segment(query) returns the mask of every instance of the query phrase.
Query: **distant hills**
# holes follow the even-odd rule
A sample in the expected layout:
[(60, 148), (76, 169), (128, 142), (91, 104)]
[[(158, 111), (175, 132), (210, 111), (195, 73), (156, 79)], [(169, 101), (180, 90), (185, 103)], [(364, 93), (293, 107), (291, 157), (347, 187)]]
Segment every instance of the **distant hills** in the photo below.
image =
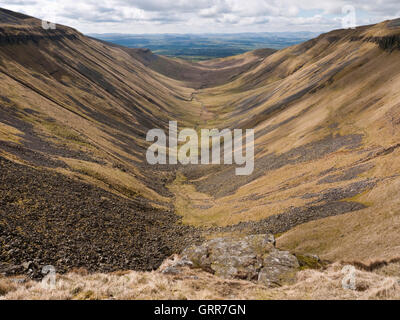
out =
[(262, 48), (280, 49), (306, 41), (319, 35), (318, 33), (308, 32), (279, 32), (275, 33), (248, 33), (226, 34), (89, 34), (93, 37), (120, 45), (132, 48), (148, 48), (157, 54), (197, 61), (231, 56)]

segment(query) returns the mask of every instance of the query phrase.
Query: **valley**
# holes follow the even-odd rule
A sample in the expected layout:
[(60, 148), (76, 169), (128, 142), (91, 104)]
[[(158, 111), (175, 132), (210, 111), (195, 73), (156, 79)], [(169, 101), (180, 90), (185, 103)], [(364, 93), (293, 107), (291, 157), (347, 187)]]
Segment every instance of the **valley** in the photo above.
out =
[[(385, 21), (380, 24), (330, 32), (281, 50), (259, 49), (230, 57), (194, 62), (158, 55), (147, 49), (129, 48), (88, 37), (69, 27), (58, 25), (56, 30), (42, 30), (40, 20), (0, 8), (0, 272), (7, 276), (27, 275), (33, 279), (41, 279), (41, 266), (52, 265), (72, 284), (79, 277), (113, 277), (128, 270), (131, 283), (150, 275), (168, 287), (172, 279), (154, 273), (166, 259), (192, 245), (198, 245), (209, 239), (274, 233), (277, 247), (294, 255), (317, 255), (328, 265), (323, 271), (305, 270), (296, 286), (262, 292), (250, 282), (220, 284), (220, 293), (203, 293), (206, 297), (229, 298), (241, 286), (251, 293), (251, 297), (276, 298), (299, 296), (301, 291), (310, 284), (306, 277), (323, 278), (328, 287), (318, 289), (327, 295), (330, 281), (337, 281), (340, 272), (336, 264), (371, 265), (380, 260), (390, 271), (384, 274), (362, 274), (363, 278), (375, 281), (378, 277), (400, 277), (398, 265), (400, 242), (400, 91), (400, 20)], [(152, 165), (146, 162), (147, 131), (157, 128), (168, 131), (169, 121), (177, 121), (180, 128), (255, 129), (255, 167), (252, 175), (236, 176), (235, 165)], [(202, 282), (219, 281), (214, 275), (199, 273)], [(88, 271), (82, 275), (68, 274), (75, 269)], [(369, 291), (371, 296), (354, 293), (359, 297), (380, 297)], [(193, 276), (193, 270), (185, 270), (183, 275)], [(386, 283), (398, 290), (391, 278)]]
[(263, 32), (258, 33), (220, 34), (89, 34), (89, 36), (123, 46), (131, 48), (140, 48), (149, 49), (156, 54), (195, 62), (228, 57), (241, 54), (258, 49), (269, 48), (277, 50), (306, 41), (319, 35), (319, 33), (313, 32), (277, 32), (275, 33)]

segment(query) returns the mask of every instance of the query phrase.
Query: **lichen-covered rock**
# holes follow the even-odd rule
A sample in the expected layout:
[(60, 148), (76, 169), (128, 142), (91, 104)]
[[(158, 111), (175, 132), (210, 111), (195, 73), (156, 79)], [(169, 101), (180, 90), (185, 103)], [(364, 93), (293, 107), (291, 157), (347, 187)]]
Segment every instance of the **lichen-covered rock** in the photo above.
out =
[(281, 284), (292, 277), (299, 268), (299, 264), (296, 257), (287, 252), (281, 251), (275, 248), (275, 238), (269, 234), (267, 235), (254, 235), (245, 237), (240, 239), (230, 238), (220, 238), (207, 241), (201, 245), (188, 248), (183, 252), (184, 258), (189, 260), (193, 263), (193, 267), (202, 269), (224, 278), (232, 278), (259, 281), (266, 285), (273, 286)]
[(286, 251), (275, 250), (265, 257), (263, 261), (263, 267), (259, 274), (258, 278), (258, 282), (271, 287), (278, 286), (288, 283), (292, 282), (295, 278), (296, 273), (300, 267), (298, 260), (295, 256)]

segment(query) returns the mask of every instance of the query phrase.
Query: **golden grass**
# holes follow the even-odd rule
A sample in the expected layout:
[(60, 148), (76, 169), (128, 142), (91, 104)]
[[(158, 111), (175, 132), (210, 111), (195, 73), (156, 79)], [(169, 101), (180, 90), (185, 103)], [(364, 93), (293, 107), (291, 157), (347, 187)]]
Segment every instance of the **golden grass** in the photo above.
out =
[(355, 275), (356, 283), (356, 290), (349, 290), (343, 289), (342, 282), (344, 276), (343, 271), (343, 265), (337, 264), (330, 266), (326, 271), (308, 270), (301, 271), (297, 275), (297, 281), (294, 285), (268, 291), (260, 292), (259, 298), (264, 299), (284, 299), (307, 300), (387, 300), (391, 299), (396, 300), (400, 299), (400, 287), (399, 278), (393, 277), (382, 276), (375, 273), (357, 270)]
[(174, 193), (174, 206), (177, 214), (183, 217), (181, 221), (185, 224), (197, 226), (213, 225), (218, 218), (225, 219), (226, 217), (224, 213), (221, 215), (215, 214), (212, 216), (203, 210), (196, 206), (212, 205), (213, 201), (211, 197), (205, 194), (196, 191), (195, 187), (190, 184), (186, 184), (186, 179), (183, 174), (178, 173), (173, 183), (168, 186), (169, 190)]
[[(318, 43), (303, 55), (293, 54), (300, 46), (291, 47), (266, 58), (262, 64), (227, 85), (201, 90), (196, 98), (206, 105), (208, 110), (218, 115), (206, 125), (228, 126), (260, 114), (276, 103), (307, 86), (314, 75), (322, 77), (340, 64), (357, 57), (359, 62), (351, 64), (333, 77), (332, 81), (314, 93), (306, 95), (288, 107), (257, 125), (256, 132), (296, 116), (293, 120), (258, 138), (255, 143), (260, 149), (255, 159), (267, 154), (280, 154), (296, 147), (325, 137), (330, 134), (363, 134), (362, 146), (354, 151), (342, 149), (321, 159), (295, 165), (287, 165), (280, 169), (264, 173), (261, 177), (241, 187), (232, 195), (216, 199), (197, 191), (189, 180), (173, 187), (176, 209), (184, 218), (185, 223), (203, 226), (223, 226), (244, 221), (256, 221), (287, 210), (292, 207), (302, 207), (311, 200), (300, 199), (302, 195), (309, 193), (318, 194), (329, 188), (341, 188), (352, 182), (370, 178), (382, 179), (377, 187), (345, 200), (362, 203), (369, 208), (360, 211), (307, 223), (283, 234), (278, 241), (282, 247), (301, 253), (317, 253), (331, 261), (357, 259), (364, 261), (395, 258), (399, 248), (400, 203), (398, 199), (400, 167), (398, 148), (391, 154), (377, 157), (367, 162), (362, 162), (371, 151), (396, 145), (400, 139), (399, 114), (400, 98), (398, 87), (400, 79), (399, 52), (385, 53), (372, 43), (350, 42), (344, 41), (326, 51), (322, 50), (331, 45), (325, 40)], [(350, 168), (358, 163), (371, 163), (374, 167), (353, 180), (324, 184), (317, 184), (320, 179), (319, 173), (332, 168)], [(233, 116), (233, 112), (240, 110), (239, 103), (245, 99), (257, 96), (266, 96), (274, 92), (265, 102), (249, 109), (246, 113)], [(260, 86), (242, 89), (252, 81), (254, 76), (283, 57), (287, 58), (279, 68), (265, 75)], [(258, 199), (247, 200), (248, 195), (259, 195)], [(302, 63), (304, 67), (292, 74), (290, 73)], [(329, 65), (322, 69), (321, 64)], [(337, 124), (336, 128), (329, 125)]]
[(41, 124), (49, 133), (68, 142), (75, 144), (77, 144), (83, 146), (90, 146), (90, 145), (82, 136), (82, 135), (75, 131), (63, 125), (61, 125), (57, 123), (46, 121), (42, 121)]
[(128, 198), (133, 198), (141, 196), (153, 199), (159, 201), (168, 202), (169, 199), (161, 196), (157, 193), (147, 187), (137, 178), (132, 173), (124, 172), (117, 168), (114, 168), (109, 165), (103, 165), (86, 161), (67, 158), (62, 158), (73, 170), (81, 174), (81, 177), (85, 177), (91, 182), (95, 182), (95, 184), (99, 185), (108, 190)]
[(17, 286), (9, 279), (2, 277), (0, 277), (0, 297), (6, 295), (11, 292), (15, 291), (17, 288)]
[(13, 142), (18, 143), (21, 141), (23, 134), (24, 133), (15, 128), (4, 123), (0, 122), (0, 140), (9, 141)]
[(106, 299), (129, 300), (151, 300), (155, 299), (166, 300), (209, 300), (213, 299), (222, 300), (230, 299), (247, 300), (275, 300), (279, 299), (322, 300), (340, 299), (344, 300), (391, 299), (400, 299), (399, 272), (395, 276), (357, 270), (356, 275), (356, 290), (346, 290), (341, 286), (344, 275), (342, 271), (343, 265), (333, 264), (323, 271), (319, 270), (306, 270), (298, 272), (297, 279), (294, 284), (272, 289), (247, 281), (222, 279), (198, 270), (183, 269), (180, 275), (165, 275), (158, 271), (150, 272), (136, 272), (130, 271), (107, 274), (87, 274), (83, 272), (71, 272), (65, 275), (57, 275), (55, 288), (43, 287), (40, 282), (30, 281), (16, 285), (10, 285), (11, 281), (2, 279), (0, 283), (0, 288), (6, 283), (6, 289), (0, 292), (0, 299), (11, 300), (21, 300), (25, 299), (36, 300), (93, 300)]
[[(95, 274), (84, 276), (73, 273), (57, 277), (56, 285), (56, 289), (47, 289), (42, 287), (40, 283), (30, 282), (7, 294), (3, 299), (11, 299), (15, 300), (26, 299), (34, 299), (93, 300), (106, 299), (139, 300), (155, 300), (159, 299), (166, 300), (175, 299), (179, 300), (198, 299), (218, 299), (231, 297), (240, 298), (239, 296), (243, 294), (242, 299), (250, 292), (254, 292), (256, 285), (242, 281), (224, 281), (205, 273), (198, 274), (191, 271), (186, 271), (184, 276), (178, 277), (168, 276), (155, 272), (144, 273), (138, 272), (127, 272), (112, 274)], [(213, 288), (208, 287), (212, 280), (216, 286)], [(238, 288), (244, 289), (241, 293)]]
[(397, 257), (400, 247), (400, 200), (397, 195), (400, 191), (400, 178), (393, 178), (380, 183), (376, 188), (360, 196), (358, 200), (365, 203), (374, 203), (372, 207), (341, 216), (331, 217), (301, 225), (283, 234), (277, 241), (278, 245), (283, 248), (300, 253), (312, 252), (318, 254), (323, 258), (333, 261), (341, 260), (350, 261), (359, 260), (367, 263), (377, 259), (391, 259)]

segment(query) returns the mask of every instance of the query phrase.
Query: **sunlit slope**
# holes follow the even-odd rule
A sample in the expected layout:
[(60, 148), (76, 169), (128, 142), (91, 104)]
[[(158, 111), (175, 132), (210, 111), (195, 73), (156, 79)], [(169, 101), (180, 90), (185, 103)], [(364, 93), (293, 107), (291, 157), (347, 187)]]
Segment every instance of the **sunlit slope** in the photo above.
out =
[[(212, 226), (225, 226), (219, 232), (236, 232), (259, 233), (268, 230), (283, 235), (279, 240), (280, 244), (295, 251), (316, 252), (333, 259), (366, 259), (374, 257), (391, 257), (399, 251), (400, 205), (397, 197), (400, 171), (400, 91), (400, 24), (395, 20), (368, 27), (334, 31), (302, 44), (282, 50), (266, 58), (261, 64), (227, 84), (199, 91), (196, 98), (203, 103), (211, 119), (203, 124), (210, 127), (255, 128), (256, 140), (256, 152), (255, 171), (251, 176), (237, 177), (233, 167), (198, 168), (194, 166), (181, 171), (191, 184), (177, 180), (171, 189), (185, 188), (187, 194), (177, 197), (176, 206), (188, 223)], [(355, 240), (360, 250), (353, 252)]]
[(171, 58), (154, 54), (149, 49), (135, 49), (119, 47), (149, 68), (172, 79), (182, 81), (184, 86), (196, 89), (213, 87), (230, 82), (237, 78), (241, 75), (261, 64), (264, 59), (275, 52), (277, 50), (271, 49), (261, 49), (235, 56), (224, 58), (210, 60), (196, 63), (192, 63), (184, 60)]
[[(124, 48), (89, 38), (70, 28), (58, 26), (56, 30), (43, 30), (40, 20), (0, 9), (0, 154), (3, 171), (2, 199), (0, 212), (7, 222), (0, 225), (25, 243), (57, 243), (52, 250), (63, 253), (65, 248), (63, 236), (73, 226), (67, 219), (78, 216), (79, 227), (74, 232), (92, 230), (85, 242), (78, 236), (84, 248), (92, 248), (91, 260), (78, 263), (91, 266), (99, 265), (101, 259), (93, 250), (103, 242), (108, 265), (98, 269), (108, 271), (114, 266), (121, 268), (153, 268), (167, 256), (188, 244), (201, 231), (177, 225), (177, 212), (187, 225), (212, 227), (205, 235), (273, 232), (279, 236), (277, 245), (295, 252), (315, 253), (332, 260), (350, 260), (389, 259), (398, 256), (400, 223), (399, 218), (400, 154), (400, 22), (396, 20), (352, 30), (337, 30), (296, 46), (276, 52), (260, 50), (233, 57), (195, 63), (158, 56), (146, 50)], [(155, 128), (167, 129), (169, 120), (177, 120), (180, 128), (255, 128), (256, 157), (254, 174), (248, 176), (235, 176), (235, 166), (149, 166), (145, 159), (147, 130)], [(65, 231), (52, 235), (45, 232), (55, 208), (59, 208)], [(41, 222), (36, 228), (37, 239), (27, 231), (36, 220)], [(33, 259), (26, 251), (14, 263)], [(83, 256), (77, 251), (72, 255), (71, 266), (75, 266), (74, 258)], [(124, 263), (126, 257), (139, 260), (134, 263)], [(129, 251), (130, 243), (136, 243), (134, 252)], [(82, 190), (83, 198), (73, 190)], [(139, 215), (130, 219), (130, 211)], [(64, 188), (69, 197), (62, 197)], [(129, 228), (122, 228), (126, 220)]]
[[(147, 146), (145, 139), (147, 131), (153, 128), (166, 128), (169, 119), (184, 119), (197, 113), (197, 105), (191, 102), (192, 90), (181, 87), (179, 83), (154, 72), (119, 48), (111, 47), (86, 37), (72, 29), (58, 25), (56, 30), (43, 30), (39, 20), (1, 10), (0, 76), (1, 80), (1, 120), (0, 135), (5, 153), (48, 167), (51, 161), (40, 161), (40, 156), (63, 162), (69, 171), (76, 173), (87, 173), (102, 184), (119, 185), (118, 189), (126, 189), (125, 195), (140, 193), (152, 200), (163, 200), (165, 189), (157, 178), (152, 177), (151, 168), (147, 171), (141, 166), (147, 166), (144, 157)], [(16, 146), (28, 149), (25, 155), (18, 151)], [(39, 152), (35, 159), (34, 152)]]
[(179, 118), (184, 123), (197, 112), (198, 106), (192, 99), (192, 90), (147, 68), (124, 51), (86, 37), (73, 29), (58, 25), (56, 30), (43, 30), (40, 20), (0, 9), (0, 270), (9, 274), (25, 272), (20, 266), (27, 261), (33, 261), (36, 267), (30, 276), (39, 278), (42, 265), (54, 265), (59, 273), (79, 266), (91, 271), (111, 271), (132, 269), (151, 270), (157, 268), (165, 258), (176, 252), (198, 237), (196, 231), (189, 227), (182, 226), (171, 205), (171, 194), (164, 186), (175, 177), (172, 168), (157, 168), (149, 166), (145, 160), (145, 154), (148, 144), (145, 140), (147, 131), (153, 128), (166, 128), (169, 120)]

